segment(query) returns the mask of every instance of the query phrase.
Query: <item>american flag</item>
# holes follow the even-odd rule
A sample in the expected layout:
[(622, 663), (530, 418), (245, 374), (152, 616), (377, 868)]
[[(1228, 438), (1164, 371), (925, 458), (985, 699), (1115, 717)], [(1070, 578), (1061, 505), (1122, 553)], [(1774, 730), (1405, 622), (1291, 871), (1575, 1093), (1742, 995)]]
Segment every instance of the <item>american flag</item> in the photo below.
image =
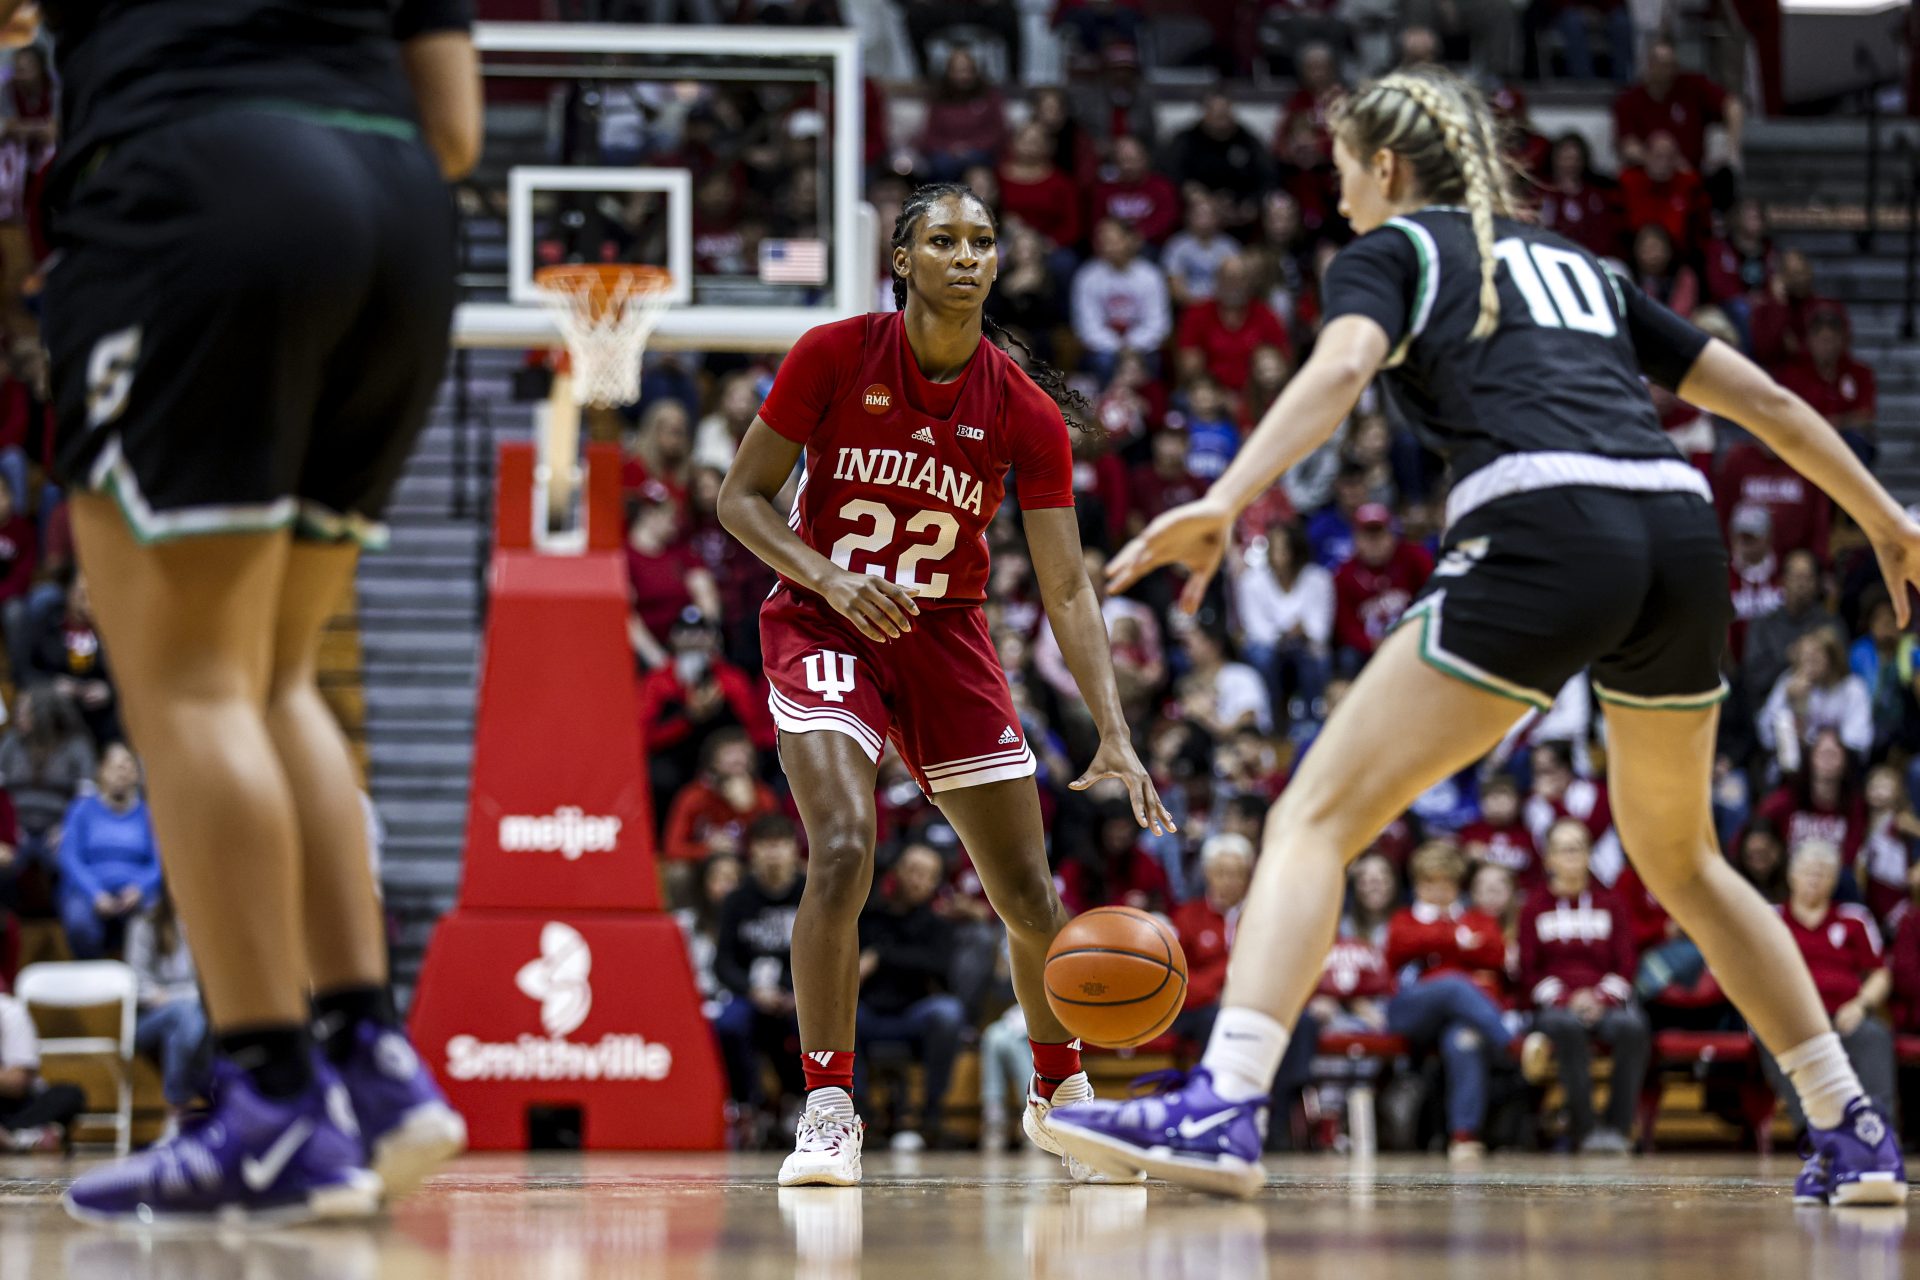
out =
[(764, 283), (823, 284), (826, 279), (826, 245), (821, 239), (771, 239), (761, 241), (759, 248), (759, 276)]

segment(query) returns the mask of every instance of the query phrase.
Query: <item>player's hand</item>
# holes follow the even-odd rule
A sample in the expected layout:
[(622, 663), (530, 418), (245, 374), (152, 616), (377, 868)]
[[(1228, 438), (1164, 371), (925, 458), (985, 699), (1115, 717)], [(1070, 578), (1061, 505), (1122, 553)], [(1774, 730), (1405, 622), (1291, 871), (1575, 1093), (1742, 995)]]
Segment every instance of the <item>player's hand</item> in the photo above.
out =
[(1151, 522), (1143, 532), (1127, 544), (1107, 567), (1109, 591), (1123, 591), (1159, 567), (1179, 563), (1191, 573), (1177, 603), (1189, 615), (1197, 610), (1226, 550), (1234, 513), (1207, 497), (1169, 510)]
[(1871, 537), (1872, 546), (1895, 610), (1897, 623), (1903, 631), (1908, 626), (1911, 615), (1911, 588), (1920, 588), (1920, 525), (1910, 516), (1904, 515), (1894, 526)]
[(883, 643), (900, 637), (912, 629), (910, 618), (921, 612), (910, 591), (878, 576), (842, 571), (826, 583), (820, 593), (834, 609), (845, 617), (868, 638)]
[(1104, 740), (1099, 750), (1085, 772), (1069, 785), (1073, 791), (1085, 791), (1099, 781), (1110, 778), (1118, 779), (1126, 785), (1136, 821), (1140, 827), (1150, 829), (1157, 835), (1177, 832), (1177, 827), (1171, 815), (1162, 802), (1148, 772), (1140, 762), (1130, 743), (1123, 739)]
[(1833, 1025), (1836, 1032), (1843, 1036), (1852, 1034), (1866, 1018), (1866, 1009), (1856, 1002), (1851, 1001), (1838, 1008), (1833, 1017)]

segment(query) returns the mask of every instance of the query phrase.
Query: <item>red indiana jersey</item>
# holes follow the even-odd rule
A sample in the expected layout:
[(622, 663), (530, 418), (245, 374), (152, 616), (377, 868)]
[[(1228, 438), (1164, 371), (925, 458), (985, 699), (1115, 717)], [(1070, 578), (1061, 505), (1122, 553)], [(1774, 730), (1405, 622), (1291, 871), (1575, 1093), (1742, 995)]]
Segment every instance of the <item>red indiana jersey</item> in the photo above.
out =
[(1867, 977), (1882, 966), (1882, 943), (1879, 931), (1866, 907), (1855, 904), (1834, 904), (1811, 929), (1800, 922), (1786, 904), (1777, 907), (1805, 960), (1827, 1012), (1831, 1014), (1857, 996)]
[(1378, 567), (1367, 565), (1357, 555), (1338, 568), (1334, 576), (1336, 602), (1334, 632), (1336, 644), (1370, 656), (1397, 622), (1433, 572), (1432, 555), (1416, 543), (1401, 542), (1387, 563)]
[(1500, 1005), (1506, 1003), (1505, 977), (1506, 943), (1499, 922), (1484, 914), (1456, 903), (1445, 911), (1422, 901), (1396, 912), (1389, 922), (1385, 951), (1388, 965), (1396, 972), (1415, 965), (1421, 982), (1447, 975), (1465, 975)]
[(803, 336), (783, 363), (759, 415), (776, 433), (805, 446), (805, 470), (790, 522), (806, 544), (848, 570), (879, 576), (916, 591), (922, 603), (972, 604), (984, 600), (990, 562), (985, 533), (1004, 496), (1006, 471), (1016, 469), (1019, 504), (1025, 510), (1073, 506), (1072, 459), (1067, 427), (1057, 405), (1001, 350), (985, 338), (959, 379), (936, 384), (923, 375), (905, 337), (903, 312), (866, 315), (817, 327)]
[(1631, 998), (1636, 957), (1633, 920), (1624, 902), (1596, 884), (1576, 898), (1556, 897), (1545, 885), (1535, 889), (1522, 906), (1519, 918), (1519, 983), (1537, 1007), (1562, 1007), (1576, 991), (1591, 990), (1610, 1004), (1623, 1005)]
[(1394, 976), (1381, 949), (1359, 938), (1342, 936), (1336, 939), (1326, 959), (1314, 994), (1344, 1000), (1362, 998), (1380, 999), (1393, 995), (1395, 985)]
[(1461, 828), (1458, 835), (1463, 848), (1473, 860), (1507, 868), (1513, 876), (1520, 892), (1525, 893), (1539, 881), (1542, 873), (1540, 860), (1533, 835), (1521, 820), (1517, 820), (1500, 828), (1483, 820), (1476, 820)]

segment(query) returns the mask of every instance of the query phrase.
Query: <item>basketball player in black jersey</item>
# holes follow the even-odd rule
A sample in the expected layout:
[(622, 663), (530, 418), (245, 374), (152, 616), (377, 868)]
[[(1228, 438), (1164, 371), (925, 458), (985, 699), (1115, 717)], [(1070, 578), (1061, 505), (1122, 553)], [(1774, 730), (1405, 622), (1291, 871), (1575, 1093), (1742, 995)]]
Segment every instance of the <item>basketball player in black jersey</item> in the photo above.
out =
[(1334, 936), (1346, 864), (1428, 786), (1485, 756), (1529, 706), (1545, 708), (1568, 677), (1586, 668), (1607, 713), (1612, 817), (1639, 875), (1704, 953), (1716, 976), (1797, 1087), (1812, 1126), (1813, 1154), (1795, 1187), (1798, 1201), (1886, 1205), (1905, 1201), (1906, 1177), (1892, 1129), (1864, 1096), (1784, 923), (1719, 853), (1709, 813), (1709, 786), (1722, 685), (1719, 662), (1730, 613), (1724, 552), (1705, 483), (1662, 436), (1642, 375), (1753, 431), (1842, 505), (1872, 541), (1904, 626), (1910, 585), (1920, 577), (1920, 528), (1895, 505), (1823, 419), (1731, 348), (1707, 338), (1573, 244), (1516, 219), (1492, 118), (1477, 92), (1444, 72), (1396, 72), (1348, 100), (1334, 127), (1343, 209), (1361, 236), (1333, 262), (1325, 284), (1328, 322), (1312, 355), (1206, 498), (1162, 515), (1111, 564), (1115, 589), (1169, 563), (1189, 569), (1182, 605), (1194, 608), (1219, 564), (1235, 515), (1289, 467), (1329, 438), (1375, 374), (1428, 443), (1448, 457), (1454, 474), (1442, 560), (1426, 590), (1341, 703), (1270, 816), (1255, 881), (1240, 920), (1223, 1008), (1200, 1068), (1179, 1088), (1157, 1097), (1056, 1109), (1051, 1122), (1064, 1147), (1090, 1164), (1244, 1196), (1262, 1184), (1259, 1135), (1272, 1076)]
[(478, 81), (465, 0), (45, 0), (63, 86), (60, 154), (51, 181), (49, 219), (57, 252), (44, 295), (63, 477), (71, 490), (74, 533), (134, 744), (146, 761), (158, 847), (198, 968), (217, 1051), (207, 1088), (211, 1109), (151, 1150), (82, 1175), (66, 1196), (74, 1216), (97, 1222), (213, 1221), (273, 1224), (368, 1214), (464, 1145), (464, 1128), (415, 1058), (392, 1010), (382, 926), (349, 747), (315, 686), (320, 630), (351, 585), (359, 545), (379, 540), (379, 518), (442, 374), (453, 298), (453, 213), (443, 177), (470, 168), (479, 140)]

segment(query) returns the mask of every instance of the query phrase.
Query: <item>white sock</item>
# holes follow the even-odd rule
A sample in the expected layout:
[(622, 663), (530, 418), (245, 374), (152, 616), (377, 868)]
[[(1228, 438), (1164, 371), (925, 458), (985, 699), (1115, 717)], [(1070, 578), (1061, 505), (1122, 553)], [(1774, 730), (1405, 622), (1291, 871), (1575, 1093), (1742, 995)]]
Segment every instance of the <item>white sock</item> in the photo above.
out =
[(1267, 1096), (1289, 1041), (1289, 1031), (1272, 1017), (1251, 1008), (1228, 1007), (1219, 1012), (1200, 1065), (1210, 1073), (1216, 1093), (1228, 1101), (1239, 1102)]
[(1777, 1055), (1776, 1062), (1789, 1077), (1800, 1099), (1803, 1112), (1811, 1126), (1824, 1129), (1836, 1128), (1842, 1121), (1846, 1106), (1865, 1092), (1835, 1032), (1829, 1031)]
[(849, 1121), (853, 1120), (857, 1114), (848, 1090), (835, 1086), (814, 1089), (807, 1094), (805, 1109), (823, 1111)]

